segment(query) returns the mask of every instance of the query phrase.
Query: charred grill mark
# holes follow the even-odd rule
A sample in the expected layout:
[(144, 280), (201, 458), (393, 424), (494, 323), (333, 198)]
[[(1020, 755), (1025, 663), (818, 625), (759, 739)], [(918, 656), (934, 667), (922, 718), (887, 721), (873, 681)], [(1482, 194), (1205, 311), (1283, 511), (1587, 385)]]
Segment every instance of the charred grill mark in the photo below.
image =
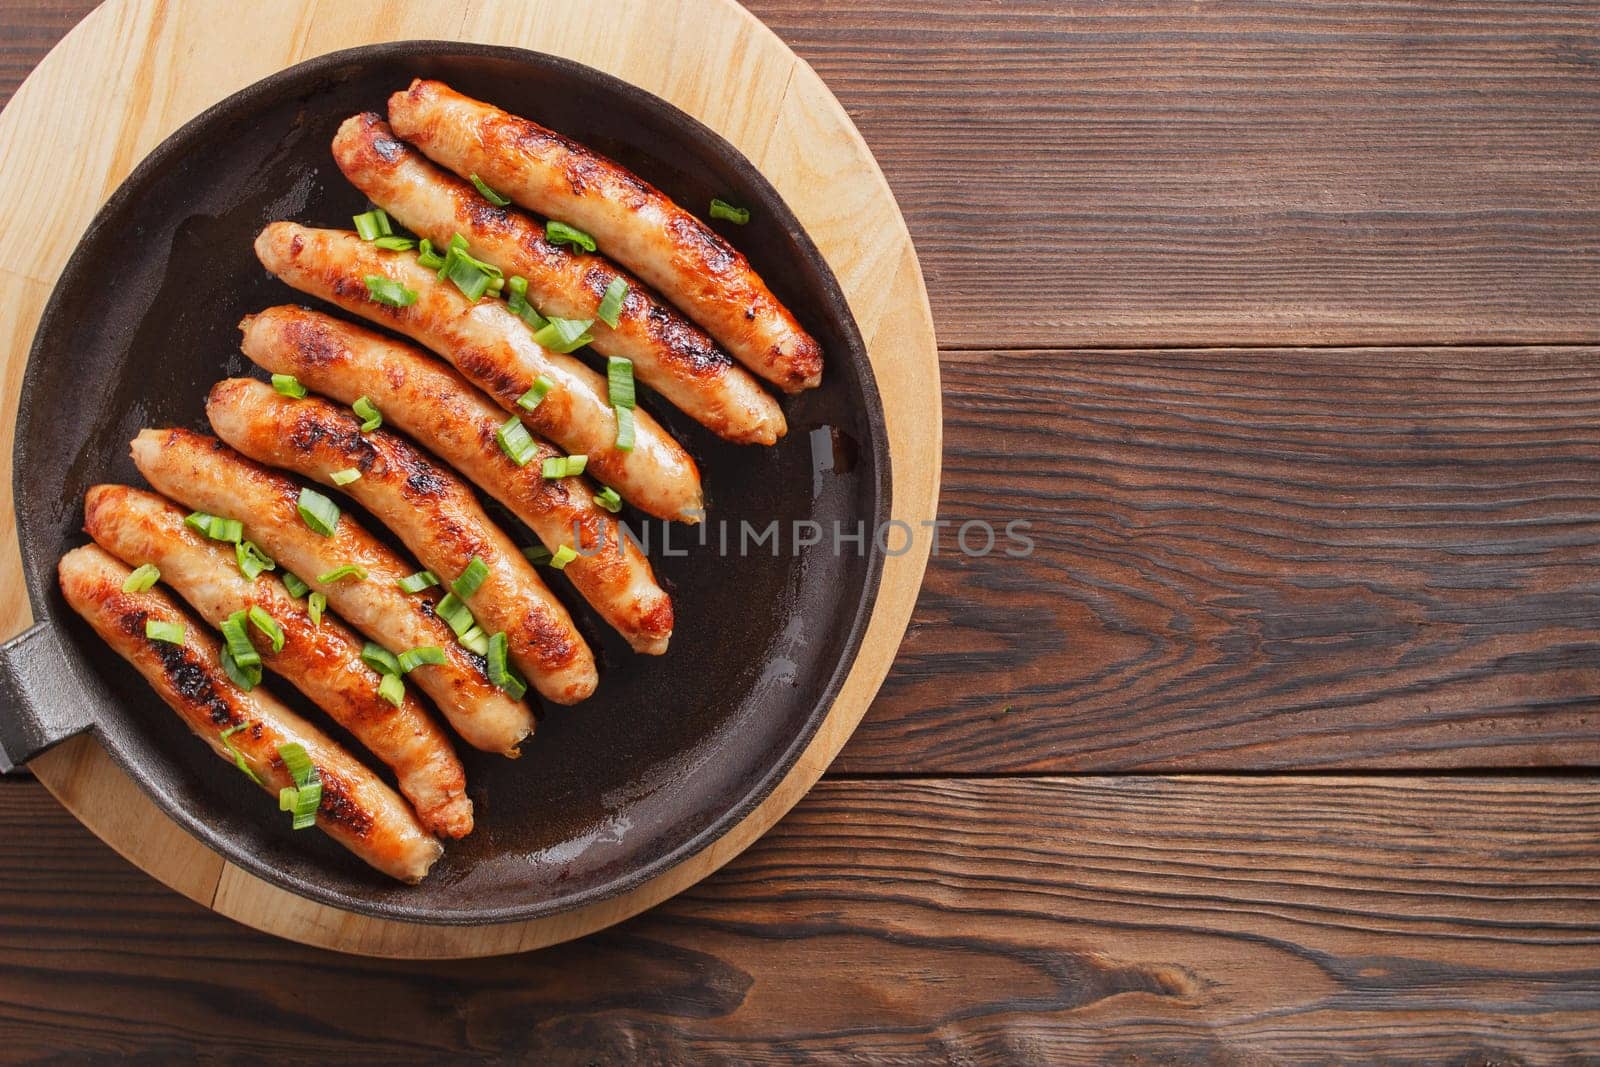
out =
[(402, 470), (409, 469), (410, 473), (405, 477), (406, 498), (413, 502), (435, 501), (443, 498), (450, 487), (449, 480), (435, 468), (418, 460), (413, 463), (402, 466)]
[(456, 363), (462, 373), (495, 396), (514, 399), (526, 391), (526, 387), (518, 376), (492, 354), (476, 347), (461, 347), (456, 350)]
[(290, 316), (282, 327), (283, 334), (297, 358), (303, 365), (317, 367), (341, 364), (348, 361), (349, 353), (323, 324), (315, 320), (300, 316)]
[(658, 303), (651, 301), (645, 319), (645, 330), (668, 362), (695, 378), (712, 379), (725, 373), (734, 365), (731, 357), (721, 349), (704, 333)]
[(378, 456), (377, 448), (359, 430), (359, 424), (343, 418), (330, 418), (324, 411), (303, 412), (291, 420), (285, 440), (289, 447), (302, 455), (309, 457), (324, 449), (332, 450), (342, 459), (349, 462), (364, 473), (370, 471)]
[(358, 803), (349, 784), (340, 777), (319, 765), (318, 769), (322, 785), (322, 797), (318, 813), (322, 820), (340, 827), (354, 836), (362, 838), (369, 836), (375, 825), (375, 815)]
[(189, 646), (150, 639), (145, 636), (145, 626), (152, 614), (119, 592), (110, 593), (105, 598), (108, 609), (115, 613), (118, 627), (130, 638), (143, 642), (159, 662), (168, 687), (172, 693), (194, 707), (202, 709), (215, 724), (224, 727), (234, 724), (235, 714), (232, 705), (222, 697), (214, 685), (210, 672)]
[(662, 597), (656, 600), (654, 607), (642, 614), (638, 624), (641, 632), (656, 638), (668, 636), (672, 632), (674, 624), (673, 608), (669, 599)]
[(578, 644), (571, 640), (569, 631), (555, 622), (543, 612), (529, 612), (518, 627), (525, 648), (529, 650), (532, 658), (549, 670), (560, 670), (572, 665), (581, 656)]
[(470, 227), (480, 229), (493, 235), (502, 235), (512, 230), (513, 224), (510, 212), (505, 208), (497, 207), (475, 194), (467, 195), (466, 189), (462, 189), (459, 214)]
[(713, 275), (722, 276), (743, 264), (743, 257), (720, 238), (691, 216), (679, 213), (674, 215), (668, 223), (668, 229), (677, 246), (685, 253), (690, 256), (705, 270)]

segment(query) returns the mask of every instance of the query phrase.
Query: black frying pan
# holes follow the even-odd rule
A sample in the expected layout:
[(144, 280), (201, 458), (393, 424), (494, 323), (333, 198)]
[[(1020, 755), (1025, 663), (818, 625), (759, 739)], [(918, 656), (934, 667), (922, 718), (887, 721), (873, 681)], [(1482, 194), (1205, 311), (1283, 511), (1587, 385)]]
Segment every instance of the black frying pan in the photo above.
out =
[[(889, 464), (878, 395), (859, 334), (830, 270), (775, 191), (726, 141), (663, 101), (613, 78), (569, 61), (517, 49), (411, 41), (343, 51), (289, 69), (226, 99), (173, 134), (132, 173), (91, 224), (44, 313), (28, 363), (14, 443), (15, 504), (23, 565), (37, 627), (0, 651), (0, 763), (21, 763), (67, 735), (91, 728), (123, 768), (182, 826), (250, 873), (318, 901), (365, 914), (435, 923), (480, 924), (542, 917), (624, 892), (697, 852), (733, 826), (784, 776), (824, 718), (855, 656), (877, 586), (881, 559), (829, 543), (792, 553), (788, 531), (797, 519), (870, 531), (889, 517)], [(56, 559), (81, 542), (83, 492), (100, 481), (143, 484), (128, 458), (128, 441), (144, 425), (204, 428), (203, 395), (219, 378), (258, 373), (238, 351), (236, 323), (246, 312), (303, 298), (266, 274), (250, 252), (254, 234), (274, 218), (345, 227), (366, 204), (333, 165), (328, 146), (339, 121), (360, 110), (383, 111), (388, 95), (417, 76), (434, 77), (568, 134), (621, 161), (694, 210), (716, 196), (752, 208), (751, 224), (725, 230), (826, 350), (824, 386), (783, 402), (791, 432), (776, 448), (729, 446), (654, 397), (642, 401), (700, 462), (713, 526), (706, 547), (690, 527), (675, 526), (669, 555), (652, 523), (651, 560), (676, 601), (677, 629), (666, 657), (634, 656), (557, 577), (552, 579), (602, 659), (601, 689), (581, 707), (549, 710), (519, 762), (463, 749), (479, 825), (417, 888), (386, 881), (316, 832), (294, 833), (255, 786), (206, 751), (124, 662), (108, 650), (65, 605), (54, 584)], [(782, 524), (783, 551), (721, 556), (716, 520), (727, 520), (735, 548), (740, 522)], [(326, 727), (333, 724), (284, 685), (268, 680), (273, 692)]]

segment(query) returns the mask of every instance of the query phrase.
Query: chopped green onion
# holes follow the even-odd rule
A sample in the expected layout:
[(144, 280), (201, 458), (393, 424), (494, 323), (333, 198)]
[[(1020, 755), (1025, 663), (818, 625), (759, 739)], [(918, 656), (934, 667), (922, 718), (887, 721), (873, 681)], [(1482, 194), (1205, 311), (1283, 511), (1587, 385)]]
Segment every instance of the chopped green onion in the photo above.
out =
[(182, 645), (185, 637), (185, 627), (183, 623), (147, 619), (145, 627), (145, 634), (147, 639)]
[(529, 389), (517, 399), (518, 406), (529, 411), (534, 411), (554, 387), (554, 383), (544, 375), (540, 375)]
[(185, 524), (202, 535), (208, 535), (211, 521), (216, 517), (204, 512), (197, 511), (189, 514), (185, 519)]
[(334, 502), (324, 495), (308, 487), (300, 489), (297, 506), (298, 511), (305, 525), (320, 536), (327, 537), (333, 536), (340, 518), (340, 509)]
[(751, 215), (749, 209), (735, 207), (718, 198), (711, 199), (709, 214), (712, 219), (720, 219), (733, 222), (739, 225), (745, 225), (750, 219)]
[(377, 274), (368, 274), (363, 277), (371, 299), (378, 303), (394, 307), (406, 307), (416, 303), (419, 294), (399, 282)]
[(276, 570), (276, 563), (251, 541), (241, 541), (236, 543), (236, 562), (241, 573), (249, 580), (254, 580), (262, 571)]
[(236, 543), (242, 538), (243, 532), (242, 522), (196, 511), (185, 518), (185, 523), (208, 538), (219, 541)]
[(537, 565), (548, 564), (552, 558), (551, 552), (542, 545), (525, 546), (521, 551), (530, 563)]
[(496, 192), (480, 179), (477, 174), (473, 172), (470, 176), (470, 181), (481, 195), (492, 204), (498, 207), (505, 207), (510, 205), (511, 201)]
[(546, 224), (546, 239), (553, 245), (568, 245), (581, 248), (587, 252), (595, 252), (597, 247), (593, 238), (588, 234), (565, 223), (555, 220), (549, 220)]
[(616, 450), (623, 452), (632, 452), (635, 444), (635, 425), (633, 408), (613, 407), (617, 422), (617, 435), (615, 445)]
[(402, 591), (408, 594), (415, 594), (439, 584), (437, 577), (430, 570), (424, 570), (398, 580), (396, 584)]
[(519, 467), (524, 466), (538, 453), (538, 447), (531, 435), (517, 416), (513, 415), (496, 430), (496, 439), (505, 455)]
[(245, 692), (250, 692), (260, 683), (262, 676), (262, 668), (260, 664), (245, 666), (238, 664), (230, 650), (224, 645), (219, 652), (219, 661), (224, 671), (236, 687)]
[(329, 479), (337, 486), (345, 486), (360, 479), (362, 475), (358, 469), (352, 468), (348, 468), (332, 472)]
[(454, 593), (450, 593), (439, 601), (435, 609), (437, 616), (446, 622), (458, 638), (469, 630), (476, 622), (470, 610)]
[(401, 673), (409, 674), (419, 666), (426, 664), (431, 665), (441, 665), (447, 662), (444, 651), (437, 646), (420, 646), (401, 653), (396, 659)]
[(442, 267), (445, 259), (437, 253), (428, 239), (422, 239), (419, 244), (418, 259), (419, 264), (427, 268), (436, 270)]
[(549, 564), (557, 570), (564, 570), (569, 563), (578, 558), (578, 554), (571, 546), (563, 545), (556, 551)]
[(280, 810), (290, 812), (293, 817), (292, 827), (297, 830), (312, 826), (321, 803), (322, 789), (320, 774), (308, 756), (303, 746), (297, 742), (278, 747), (279, 756), (295, 785), (281, 789), (279, 794)]
[(480, 557), (474, 556), (465, 570), (452, 584), (451, 589), (457, 597), (464, 601), (470, 598), (482, 585), (489, 575), (488, 567)]
[(507, 282), (506, 287), (509, 291), (507, 302), (508, 310), (522, 318), (531, 329), (537, 330), (543, 327), (547, 321), (526, 298), (528, 279), (520, 276), (512, 276)]
[(377, 430), (383, 423), (381, 412), (367, 395), (361, 395), (352, 405), (352, 412), (364, 420), (360, 426), (362, 433), (367, 433)]
[(389, 235), (377, 238), (373, 243), (378, 248), (391, 251), (406, 251), (416, 247), (416, 241), (410, 237), (396, 236)]
[(453, 236), (437, 275), (442, 280), (449, 278), (470, 301), (477, 301), (491, 286), (497, 290), (501, 287), (493, 282), (503, 277), (503, 271), (493, 265), (471, 256), (467, 240), (458, 233)]
[(224, 647), (236, 664), (244, 669), (261, 665), (261, 657), (251, 642), (246, 628), (249, 615), (247, 611), (241, 610), (233, 613), (221, 622), (220, 629), (224, 639)]
[(231, 741), (232, 735), (248, 728), (253, 723), (246, 721), (233, 726), (221, 732), (220, 738), (226, 750), (231, 754), (238, 769), (258, 784), (262, 784), (262, 780), (246, 761), (242, 753)]
[(594, 495), (594, 501), (597, 505), (614, 514), (620, 512), (622, 505), (622, 501), (619, 494), (611, 487), (603, 487), (602, 491)]
[(353, 578), (358, 581), (366, 581), (369, 572), (362, 566), (357, 564), (346, 564), (317, 577), (318, 584), (327, 585), (336, 583), (346, 578)]
[(392, 223), (382, 208), (374, 208), (362, 214), (353, 216), (353, 221), (359, 234), (363, 240), (374, 241), (381, 237), (393, 235)]
[(273, 373), (271, 377), (271, 383), (274, 389), (280, 394), (292, 398), (299, 399), (308, 396), (308, 390), (294, 375)]
[(587, 457), (584, 453), (578, 455), (546, 458), (542, 465), (542, 476), (546, 479), (557, 479), (581, 475), (586, 467)]
[(636, 407), (636, 394), (632, 360), (620, 357), (608, 357), (607, 364), (608, 394), (609, 400), (613, 407), (632, 409)]
[(619, 276), (612, 280), (606, 290), (597, 311), (597, 317), (611, 328), (617, 328), (622, 309), (629, 290), (627, 281)]
[(487, 655), (489, 681), (516, 699), (521, 699), (526, 692), (527, 684), (508, 663), (508, 641), (504, 631), (493, 634), (489, 639)]
[(248, 610), (248, 618), (253, 626), (269, 639), (274, 652), (282, 651), (285, 643), (285, 635), (280, 625), (272, 616), (259, 606), (253, 605)]
[(467, 632), (459, 636), (458, 641), (463, 647), (481, 656), (487, 654), (488, 646), (488, 636), (479, 625), (474, 624)]
[(377, 691), (379, 696), (396, 707), (400, 707), (404, 701), (405, 691), (404, 682), (398, 674), (384, 674), (381, 679)]
[(545, 324), (534, 332), (533, 341), (550, 352), (563, 354), (570, 353), (591, 342), (594, 338), (587, 332), (593, 320), (550, 318)]
[(400, 664), (395, 656), (378, 644), (369, 641), (365, 643), (360, 655), (361, 660), (375, 671), (381, 674), (396, 674), (401, 672)]
[(323, 614), (326, 608), (327, 602), (325, 594), (318, 592), (312, 592), (308, 598), (307, 613), (313, 625), (320, 628)]
[(126, 593), (138, 593), (147, 591), (155, 585), (160, 579), (160, 570), (152, 564), (142, 564), (131, 572), (122, 585), (122, 591)]
[(293, 573), (285, 572), (282, 577), (283, 583), (291, 596), (297, 598), (304, 596), (309, 592), (309, 586), (301, 579)]

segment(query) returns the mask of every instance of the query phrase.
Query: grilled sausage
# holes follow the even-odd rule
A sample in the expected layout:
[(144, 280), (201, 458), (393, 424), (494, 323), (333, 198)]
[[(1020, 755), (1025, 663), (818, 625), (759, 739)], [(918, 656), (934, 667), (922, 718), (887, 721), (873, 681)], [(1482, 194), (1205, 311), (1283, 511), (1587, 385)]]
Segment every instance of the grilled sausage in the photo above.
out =
[[(445, 652), (446, 664), (422, 664), (407, 676), (426, 692), (460, 735), (475, 747), (513, 757), (521, 740), (533, 732), (534, 720), (529, 707), (492, 685), (484, 674), (482, 659), (457, 644), (450, 628), (436, 616), (434, 599), (429, 593), (407, 596), (396, 584), (415, 570), (345, 515), (329, 538), (310, 530), (298, 514), (299, 485), (242, 457), (216, 439), (185, 430), (145, 430), (133, 441), (132, 454), (136, 466), (157, 491), (190, 507), (242, 521), (246, 537), (328, 599), (328, 603), (348, 623), (394, 653), (421, 646), (437, 646)], [(366, 579), (349, 577), (325, 583), (318, 578), (348, 564), (365, 568)]]
[(215, 628), (233, 613), (258, 606), (275, 619), (285, 634), (280, 652), (252, 631), (264, 667), (287, 679), (394, 771), (400, 789), (430, 832), (457, 839), (473, 829), (473, 805), (465, 794), (465, 772), (442, 729), (416, 697), (408, 693), (397, 708), (377, 694), (380, 676), (360, 660), (361, 641), (331, 616), (313, 625), (302, 601), (295, 599), (276, 576), (264, 572), (252, 581), (239, 571), (233, 549), (202, 535), (186, 525), (184, 511), (156, 494), (118, 485), (98, 485), (87, 491), (85, 530), (103, 548), (131, 566), (154, 564), (165, 582)]
[[(592, 348), (602, 355), (631, 359), (638, 377), (683, 411), (725, 439), (739, 443), (773, 444), (787, 429), (778, 403), (707, 335), (603, 257), (552, 244), (542, 228), (517, 211), (492, 204), (467, 183), (427, 162), (416, 150), (397, 140), (378, 114), (366, 113), (346, 120), (333, 141), (333, 156), (343, 172), (356, 187), (408, 228), (445, 248), (456, 233), (468, 240), (474, 254), (511, 275), (528, 279), (527, 299), (546, 316), (591, 320)], [(597, 312), (609, 286), (620, 280), (627, 287), (615, 328), (599, 320)]]
[[(506, 410), (519, 416), (529, 429), (573, 453), (588, 455), (588, 470), (645, 511), (662, 518), (698, 521), (703, 505), (698, 471), (689, 455), (644, 410), (635, 411), (635, 445), (631, 453), (616, 449), (617, 421), (608, 399), (607, 381), (572, 356), (549, 353), (534, 342), (526, 324), (495, 298), (470, 301), (452, 282), (442, 282), (410, 252), (385, 252), (350, 232), (310, 229), (281, 221), (267, 226), (256, 240), (256, 254), (266, 268), (292, 286), (396, 330), (448, 359)], [(371, 297), (365, 278), (383, 276), (418, 294), (415, 302), (402, 308), (378, 302)], [(533, 411), (525, 411), (516, 403), (542, 375), (554, 386)]]
[(544, 479), (539, 470), (543, 459), (558, 453), (545, 443), (529, 464), (519, 467), (500, 450), (494, 435), (503, 417), (498, 408), (450, 367), (405, 344), (305, 308), (281, 305), (245, 319), (241, 324), (243, 352), (268, 372), (293, 375), (309, 388), (347, 404), (367, 394), (388, 421), (411, 436), (497, 500), (529, 526), (552, 553), (569, 544), (582, 551), (563, 571), (578, 591), (639, 653), (660, 654), (666, 650), (673, 626), (671, 598), (657, 585), (648, 560), (599, 506), (582, 478)]
[(791, 393), (819, 385), (823, 361), (820, 348), (769, 290), (745, 257), (694, 216), (624, 167), (542, 126), (456, 92), (439, 82), (419, 79), (389, 99), (388, 117), (394, 131), (435, 161), (464, 177), (474, 174), (503, 196), (544, 216), (573, 225), (592, 236), (603, 254), (623, 265), (676, 304), (751, 371)]
[[(513, 542), (490, 521), (466, 484), (406, 442), (382, 429), (363, 434), (360, 421), (347, 410), (315, 397), (296, 399), (279, 394), (272, 386), (254, 379), (226, 379), (213, 387), (206, 403), (207, 416), (219, 437), (247, 457), (342, 489), (387, 527), (448, 587), (478, 559), (487, 569), (487, 577), (463, 600), (487, 633), (505, 632), (509, 656), (545, 698), (566, 705), (592, 696), (597, 680), (594, 658), (564, 607), (551, 593)], [(343, 470), (359, 475), (340, 488), (332, 476)]]
[[(133, 664), (163, 699), (220, 758), (235, 762), (226, 745), (231, 743), (270, 795), (295, 784), (278, 750), (292, 743), (301, 745), (320, 776), (323, 794), (315, 821), (322, 830), (371, 866), (404, 882), (419, 882), (442, 853), (442, 846), (424, 830), (405, 801), (322, 732), (299, 717), (259, 687), (247, 693), (234, 686), (218, 662), (219, 642), (157, 589), (135, 594), (122, 591), (130, 569), (96, 546), (85, 546), (68, 552), (59, 562), (59, 583), (67, 601), (117, 653)], [(147, 622), (174, 623), (184, 627), (181, 644), (147, 637)], [(224, 742), (222, 731), (243, 726)]]

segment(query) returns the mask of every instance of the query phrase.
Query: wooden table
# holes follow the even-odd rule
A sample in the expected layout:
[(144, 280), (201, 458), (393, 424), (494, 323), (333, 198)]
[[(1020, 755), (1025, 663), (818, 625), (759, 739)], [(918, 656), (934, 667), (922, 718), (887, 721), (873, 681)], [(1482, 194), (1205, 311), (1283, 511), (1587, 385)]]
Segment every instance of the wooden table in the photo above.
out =
[[(723, 872), (653, 913), (581, 942), (521, 957), (442, 964), (378, 962), (303, 949), (234, 926), (147, 879), (95, 841), (29, 780), (0, 780), (0, 1056), (417, 1060), (481, 1057), (552, 1063), (800, 1060), (1244, 1064), (1352, 1057), (1471, 1064), (1570, 1062), (1600, 1048), (1600, 714), (1600, 2), (1330, 3), (760, 0), (750, 6), (823, 73), (876, 151), (917, 237), (940, 331), (946, 399), (943, 517), (1032, 521), (1033, 556), (962, 557), (950, 527), (890, 682), (833, 771), (778, 829)], [(0, 0), (0, 94), (6, 96), (91, 0)]]

